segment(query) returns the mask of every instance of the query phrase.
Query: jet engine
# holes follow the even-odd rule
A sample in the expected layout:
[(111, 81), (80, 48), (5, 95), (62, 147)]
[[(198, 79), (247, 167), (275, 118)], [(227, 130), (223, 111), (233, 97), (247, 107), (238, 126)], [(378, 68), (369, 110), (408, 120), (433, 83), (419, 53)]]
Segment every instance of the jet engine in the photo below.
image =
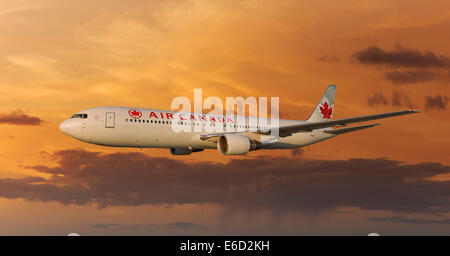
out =
[(261, 143), (251, 140), (247, 136), (243, 135), (235, 134), (225, 134), (221, 136), (220, 135), (217, 145), (219, 152), (224, 155), (246, 155), (249, 151), (258, 149), (262, 148)]

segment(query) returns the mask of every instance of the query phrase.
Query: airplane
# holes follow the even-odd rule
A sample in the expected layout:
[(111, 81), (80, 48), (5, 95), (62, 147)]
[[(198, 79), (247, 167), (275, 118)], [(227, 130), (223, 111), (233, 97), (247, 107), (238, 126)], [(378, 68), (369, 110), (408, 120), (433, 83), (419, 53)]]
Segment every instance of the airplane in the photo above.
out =
[[(272, 119), (258, 120), (254, 117), (244, 117), (244, 123), (236, 122), (237, 118), (242, 118), (242, 116), (225, 116), (210, 114), (179, 112), (152, 109), (121, 107), (99, 107), (87, 109), (77, 113), (60, 124), (59, 129), (64, 133), (83, 142), (106, 146), (117, 147), (157, 148), (169, 148), (172, 155), (189, 155), (194, 152), (199, 152), (205, 149), (217, 149), (222, 155), (245, 155), (250, 151), (262, 149), (295, 149), (326, 140), (347, 133), (377, 126), (380, 123), (375, 123), (346, 127), (350, 124), (421, 112), (414, 109), (393, 112), (338, 119), (333, 120), (336, 85), (329, 85), (322, 97), (310, 116), (306, 121), (279, 119), (276, 127), (272, 123)], [(172, 129), (174, 124), (184, 128), (189, 128), (179, 132)], [(278, 133), (273, 133), (277, 129)]]

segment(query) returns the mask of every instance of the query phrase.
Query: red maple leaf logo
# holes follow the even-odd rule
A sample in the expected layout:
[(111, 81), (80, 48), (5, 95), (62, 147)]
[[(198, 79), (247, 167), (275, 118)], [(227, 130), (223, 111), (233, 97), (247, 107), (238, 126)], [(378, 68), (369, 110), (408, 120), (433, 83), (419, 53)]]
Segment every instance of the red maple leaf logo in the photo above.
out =
[(131, 117), (137, 119), (141, 117), (142, 116), (142, 112), (138, 110), (132, 109), (131, 108), (128, 112)]
[(323, 118), (330, 119), (331, 119), (332, 112), (332, 108), (331, 107), (330, 109), (328, 105), (326, 101), (320, 108), (321, 112), (323, 116)]

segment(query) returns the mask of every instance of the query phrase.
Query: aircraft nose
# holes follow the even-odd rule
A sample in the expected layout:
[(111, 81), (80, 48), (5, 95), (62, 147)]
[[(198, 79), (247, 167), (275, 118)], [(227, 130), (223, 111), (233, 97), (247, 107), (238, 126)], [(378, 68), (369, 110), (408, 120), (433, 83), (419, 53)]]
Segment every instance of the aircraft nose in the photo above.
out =
[(59, 126), (59, 129), (64, 133), (70, 135), (69, 133), (70, 129), (70, 125), (71, 127), (69, 120), (67, 120), (63, 121)]

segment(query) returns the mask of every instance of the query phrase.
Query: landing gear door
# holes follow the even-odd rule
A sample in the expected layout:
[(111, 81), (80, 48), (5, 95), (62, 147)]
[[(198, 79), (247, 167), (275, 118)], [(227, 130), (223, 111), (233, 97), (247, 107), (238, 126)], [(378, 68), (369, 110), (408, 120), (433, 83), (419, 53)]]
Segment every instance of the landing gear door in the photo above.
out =
[(115, 113), (113, 112), (107, 112), (106, 114), (105, 127), (108, 128), (114, 128), (115, 124)]

